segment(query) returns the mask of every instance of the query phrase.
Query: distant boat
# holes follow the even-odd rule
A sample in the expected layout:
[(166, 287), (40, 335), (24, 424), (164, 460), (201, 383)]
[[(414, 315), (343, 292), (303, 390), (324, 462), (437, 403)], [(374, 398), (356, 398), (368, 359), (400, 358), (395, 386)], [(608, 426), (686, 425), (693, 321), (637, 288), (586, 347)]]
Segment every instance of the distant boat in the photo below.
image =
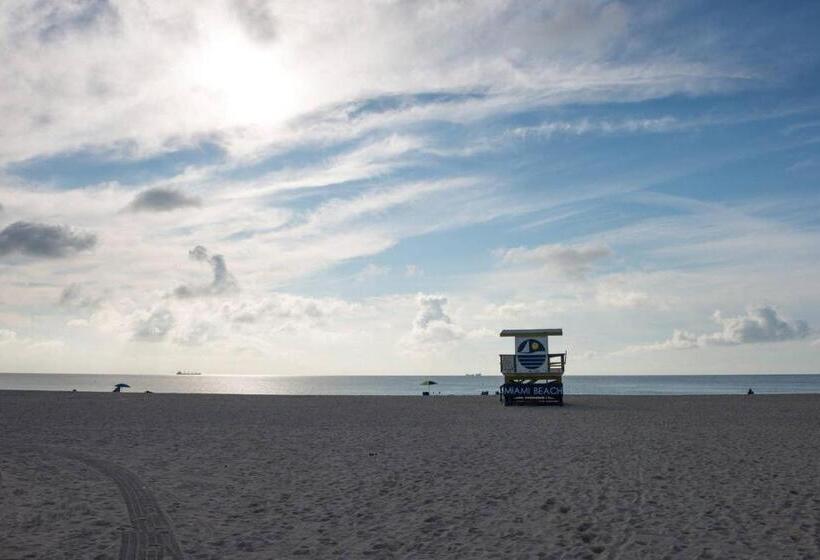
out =
[(201, 372), (190, 372), (182, 371), (178, 371), (177, 370), (176, 375), (196, 376), (201, 375), (202, 375)]

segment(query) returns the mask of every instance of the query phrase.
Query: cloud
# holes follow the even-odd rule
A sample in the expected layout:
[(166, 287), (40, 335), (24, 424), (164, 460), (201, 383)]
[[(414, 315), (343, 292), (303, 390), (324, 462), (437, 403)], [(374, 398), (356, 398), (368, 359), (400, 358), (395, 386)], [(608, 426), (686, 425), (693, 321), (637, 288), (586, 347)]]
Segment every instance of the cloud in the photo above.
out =
[(664, 283), (665, 279), (656, 278), (662, 274), (652, 272), (636, 271), (629, 271), (620, 273), (606, 274), (596, 279), (593, 286), (590, 286), (592, 294), (582, 296), (585, 301), (589, 301), (590, 297), (602, 307), (614, 309), (668, 309), (671, 305), (674, 297), (665, 292), (662, 287), (658, 287), (655, 283)]
[(570, 277), (580, 279), (590, 272), (594, 264), (603, 259), (612, 255), (612, 251), (604, 245), (567, 246), (558, 244), (546, 244), (531, 248), (520, 247), (503, 250), (497, 252), (504, 262), (512, 264), (535, 265), (541, 266), (551, 271), (555, 271)]
[(318, 207), (307, 217), (306, 221), (284, 232), (287, 236), (305, 236), (345, 226), (354, 221), (369, 216), (377, 216), (390, 210), (409, 205), (427, 197), (455, 190), (468, 189), (475, 186), (477, 182), (466, 177), (446, 180), (436, 181), (403, 183), (397, 186), (370, 190), (352, 198), (333, 198)]
[(148, 316), (136, 321), (133, 327), (133, 338), (137, 340), (151, 342), (158, 342), (164, 339), (174, 326), (176, 322), (174, 315), (167, 309), (157, 309)]
[[(641, 24), (642, 13), (615, 2), (580, 0), (574, 2), (428, 3), (400, 2), (265, 2), (261, 0), (235, 0), (231, 2), (159, 1), (109, 3), (9, 2), (0, 3), (0, 21), (9, 32), (0, 36), (0, 50), (7, 54), (0, 72), (0, 106), (6, 108), (0, 132), (0, 161), (15, 161), (76, 149), (78, 137), (88, 146), (122, 146), (125, 153), (159, 153), (212, 137), (234, 153), (254, 154), (276, 142), (287, 142), (299, 134), (297, 125), (312, 115), (389, 96), (412, 96), (432, 89), (446, 93), (482, 92), (481, 96), (427, 105), (449, 105), (436, 113), (446, 120), (460, 117), (468, 109), (476, 118), (550, 103), (640, 99), (721, 90), (747, 74), (714, 56), (705, 61), (692, 38), (674, 49), (623, 49), (623, 44), (650, 44), (657, 27)], [(416, 121), (429, 118), (414, 104), (382, 113), (405, 111)]]
[(261, 42), (269, 42), (274, 40), (277, 35), (276, 21), (268, 1), (266, 0), (233, 0), (232, 5), (236, 13), (241, 24), (250, 37)]
[(165, 212), (187, 207), (196, 207), (201, 206), (201, 200), (196, 197), (192, 197), (171, 189), (157, 187), (149, 189), (139, 193), (129, 205), (128, 209), (134, 212), (146, 211), (153, 212)]
[(808, 325), (804, 320), (787, 321), (780, 317), (776, 309), (770, 306), (763, 306), (748, 309), (746, 315), (741, 316), (724, 318), (719, 311), (714, 314), (713, 319), (722, 327), (720, 331), (700, 337), (706, 344), (715, 345), (735, 345), (751, 343), (772, 342), (779, 342), (806, 338), (811, 333)]
[(595, 294), (596, 301), (602, 305), (610, 307), (626, 309), (646, 306), (653, 302), (651, 297), (642, 291), (613, 289), (608, 287), (599, 287)]
[(189, 252), (189, 257), (193, 260), (199, 262), (206, 262), (210, 264), (213, 274), (213, 279), (210, 285), (198, 286), (187, 286), (183, 285), (176, 288), (174, 292), (177, 297), (186, 298), (209, 295), (219, 295), (238, 291), (239, 287), (234, 277), (228, 270), (223, 256), (218, 254), (211, 256), (205, 247), (198, 245)]
[(620, 351), (614, 353), (617, 354), (630, 354), (648, 351), (667, 350), (674, 349), (676, 350), (698, 348), (700, 344), (698, 337), (684, 330), (675, 329), (671, 338), (661, 342), (657, 343), (642, 345), (636, 345), (630, 346)]
[(771, 306), (749, 307), (745, 315), (733, 317), (723, 317), (719, 311), (715, 312), (712, 318), (722, 328), (714, 333), (695, 334), (684, 330), (675, 329), (671, 338), (659, 343), (630, 346), (618, 354), (671, 349), (690, 349), (711, 346), (736, 346), (744, 344), (783, 342), (807, 338), (812, 332), (807, 323), (801, 320), (788, 321), (780, 317), (776, 309)]
[(94, 308), (98, 307), (104, 297), (94, 294), (90, 294), (87, 287), (80, 284), (74, 283), (64, 288), (58, 301), (58, 305), (70, 308), (79, 309)]
[(325, 313), (324, 309), (337, 310), (343, 306), (341, 302), (334, 300), (320, 300), (286, 294), (277, 294), (273, 296), (261, 299), (248, 300), (223, 306), (222, 312), (228, 320), (241, 324), (252, 324), (265, 322), (276, 323), (283, 319), (304, 320), (312, 321), (323, 317)]
[(78, 232), (66, 226), (59, 226), (37, 223), (19, 221), (6, 226), (0, 233), (0, 256), (15, 253), (33, 257), (56, 258), (65, 257), (73, 253), (93, 248), (97, 242), (96, 234)]
[(205, 321), (197, 321), (182, 333), (174, 338), (174, 342), (188, 346), (200, 346), (219, 338), (216, 325)]
[(639, 133), (658, 133), (675, 131), (691, 127), (695, 123), (684, 123), (671, 116), (666, 116), (659, 118), (635, 119), (627, 119), (619, 121), (582, 119), (575, 121), (561, 121), (547, 122), (534, 126), (515, 128), (509, 131), (509, 135), (525, 138), (529, 136), (550, 137), (557, 134), (575, 135), (594, 134)]
[(8, 329), (4, 329), (0, 328), (0, 345), (17, 341), (17, 333), (14, 331)]
[(351, 150), (314, 165), (296, 168), (288, 168), (268, 174), (254, 181), (258, 186), (244, 189), (241, 193), (231, 193), (235, 196), (248, 197), (262, 196), (286, 190), (326, 187), (363, 180), (373, 177), (389, 175), (393, 171), (410, 163), (408, 156), (424, 146), (422, 139), (411, 135), (392, 134), (362, 143)]
[(465, 333), (459, 326), (455, 324), (445, 310), (448, 302), (447, 298), (443, 296), (420, 294), (416, 300), (418, 311), (409, 334), (404, 340), (414, 346), (437, 346), (449, 343), (464, 338)]
[(43, 2), (29, 6), (29, 11), (17, 10), (13, 18), (19, 38), (27, 33), (36, 37), (41, 44), (45, 45), (63, 42), (75, 35), (80, 35), (97, 27), (108, 25), (114, 25), (117, 21), (117, 10), (106, 0), (92, 0), (76, 2)]
[(375, 278), (383, 277), (389, 274), (391, 269), (387, 266), (379, 265), (370, 262), (369, 264), (362, 268), (354, 277), (356, 282), (363, 282), (371, 280)]

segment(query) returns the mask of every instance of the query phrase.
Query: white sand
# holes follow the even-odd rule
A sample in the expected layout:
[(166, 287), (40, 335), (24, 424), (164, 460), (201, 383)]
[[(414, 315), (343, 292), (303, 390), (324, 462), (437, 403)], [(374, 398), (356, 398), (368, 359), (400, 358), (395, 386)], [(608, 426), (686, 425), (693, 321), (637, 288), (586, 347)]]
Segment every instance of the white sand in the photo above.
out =
[[(570, 397), (564, 408), (503, 407), (492, 397), (298, 397), (0, 392), (0, 558), (119, 558), (120, 534), (133, 529), (117, 478), (139, 477), (166, 515), (185, 558), (820, 558), (820, 395), (732, 397)], [(113, 465), (107, 474), (63, 453), (68, 449)]]

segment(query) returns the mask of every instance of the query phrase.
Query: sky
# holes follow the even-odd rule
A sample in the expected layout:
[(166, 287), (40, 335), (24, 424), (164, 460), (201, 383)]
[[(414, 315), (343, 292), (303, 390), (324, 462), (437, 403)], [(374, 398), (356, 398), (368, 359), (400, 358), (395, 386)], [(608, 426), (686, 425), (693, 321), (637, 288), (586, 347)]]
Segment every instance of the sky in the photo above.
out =
[(277, 0), (3, 0), (0, 14), (0, 372), (172, 373), (180, 369), (216, 374), (428, 374), (498, 373), (498, 353), (512, 353), (512, 340), (497, 337), (502, 328), (564, 328), (549, 350), (568, 352), (567, 373), (820, 373), (820, 26), (820, 4), (813, 2), (528, 0), (317, 2)]

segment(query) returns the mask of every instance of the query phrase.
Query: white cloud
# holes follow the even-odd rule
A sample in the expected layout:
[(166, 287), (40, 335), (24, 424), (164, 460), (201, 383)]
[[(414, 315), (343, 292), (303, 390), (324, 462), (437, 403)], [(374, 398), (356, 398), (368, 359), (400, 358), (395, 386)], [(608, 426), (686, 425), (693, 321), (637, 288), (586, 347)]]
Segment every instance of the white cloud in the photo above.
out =
[(705, 344), (716, 345), (734, 345), (750, 343), (787, 341), (806, 338), (810, 332), (808, 324), (802, 320), (787, 321), (780, 317), (776, 309), (770, 306), (748, 308), (746, 315), (734, 317), (723, 317), (719, 311), (715, 312), (713, 318), (721, 327), (721, 331), (700, 337)]
[(304, 223), (285, 230), (278, 235), (288, 237), (303, 236), (346, 225), (352, 221), (367, 216), (378, 215), (391, 209), (406, 205), (437, 193), (442, 193), (458, 189), (468, 188), (476, 184), (475, 180), (461, 179), (407, 183), (385, 188), (374, 189), (352, 198), (337, 198), (323, 204), (309, 214)]
[(259, 197), (282, 191), (309, 188), (326, 187), (343, 183), (385, 176), (402, 167), (410, 164), (409, 154), (423, 146), (424, 142), (420, 138), (404, 135), (392, 134), (385, 138), (379, 138), (321, 163), (305, 167), (289, 168), (255, 178), (239, 190), (233, 185), (222, 187), (223, 196), (237, 198)]
[[(679, 44), (675, 50), (623, 47), (655, 44), (640, 24), (646, 14), (620, 2), (492, 0), (484, 3), (314, 2), (239, 0), (216, 2), (123, 0), (115, 3), (8, 0), (0, 8), (0, 166), (34, 157), (26, 166), (7, 165), (0, 173), (3, 223), (71, 224), (70, 232), (97, 235), (92, 251), (65, 246), (72, 259), (17, 259), (32, 246), (16, 242), (0, 264), (2, 323), (20, 332), (16, 345), (72, 325), (72, 341), (64, 347), (66, 361), (81, 370), (87, 347), (99, 348), (100, 365), (139, 368), (165, 356), (175, 371), (181, 360), (214, 359), (213, 371), (238, 371), (234, 358), (253, 372), (347, 371), (460, 367), (484, 352), (485, 338), (495, 338), (499, 323), (571, 325), (577, 315), (598, 330), (595, 349), (629, 340), (660, 340), (672, 329), (657, 312), (685, 300), (694, 322), (719, 305), (742, 307), (749, 296), (814, 309), (818, 235), (776, 223), (763, 211), (679, 201), (652, 218), (638, 217), (617, 230), (588, 209), (603, 194), (644, 188), (693, 169), (663, 171), (643, 180), (572, 178), (574, 162), (539, 165), (538, 197), (521, 192), (531, 153), (518, 162), (509, 136), (655, 133), (699, 127), (706, 122), (685, 116), (642, 116), (631, 103), (612, 111), (587, 104), (713, 91), (748, 73), (728, 68), (723, 52), (707, 59)], [(402, 240), (476, 224), (504, 228), (508, 245), (522, 244), (521, 223), (548, 232), (550, 222), (587, 220), (582, 231), (600, 231), (577, 239), (562, 229), (563, 244), (508, 248), (496, 254), (505, 262), (493, 268), (482, 245), (461, 245), (479, 228), (457, 233), (454, 253), (423, 250), (445, 235), (403, 244)], [(376, 264), (360, 270), (387, 291), (427, 272), (423, 284), (457, 296), (306, 297), (341, 285), (331, 268), (345, 261), (368, 262), (391, 248), (398, 266), (389, 276)], [(99, 163), (173, 176), (127, 185), (111, 181), (72, 190), (25, 182), (18, 169), (59, 169), (93, 177)], [(728, 346), (754, 335), (756, 318), (720, 319), (718, 332), (700, 335), (678, 330), (663, 347)], [(205, 161), (187, 164), (171, 152), (203, 145)], [(185, 266), (184, 253), (200, 243), (230, 258), (195, 250), (202, 258)], [(423, 362), (430, 348), (447, 348), (447, 357)], [(516, 122), (541, 122), (503, 134), (514, 114)], [(178, 285), (187, 294), (231, 297), (168, 297)], [(438, 266), (449, 257), (465, 259), (465, 267)], [(612, 264), (632, 268), (617, 277), (606, 270)], [(164, 341), (148, 352), (136, 340)], [(396, 361), (397, 342), (413, 349)], [(510, 155), (510, 174), (494, 158)], [(160, 163), (125, 161), (160, 155)], [(4, 363), (15, 364), (15, 352), (3, 352)], [(211, 160), (211, 144), (226, 150)], [(168, 160), (188, 167), (165, 170)], [(482, 175), (462, 177), (464, 168)], [(761, 260), (761, 246), (773, 249)]]
[(347, 310), (348, 304), (340, 300), (307, 298), (288, 294), (281, 293), (259, 299), (246, 299), (235, 302), (227, 302), (220, 308), (220, 315), (232, 322), (242, 324), (260, 324), (270, 325), (281, 324), (283, 320), (300, 321), (314, 321), (329, 313), (339, 313)]
[[(0, 67), (0, 105), (6, 108), (0, 134), (0, 159), (9, 161), (87, 146), (115, 146), (131, 156), (164, 151), (202, 139), (214, 139), (234, 153), (253, 154), (278, 139), (287, 139), (294, 121), (322, 110), (382, 95), (410, 94), (434, 90), (446, 92), (484, 92), (497, 112), (500, 99), (512, 109), (555, 100), (639, 99), (679, 92), (711, 91), (739, 73), (685, 58), (679, 48), (672, 57), (659, 51), (631, 59), (620, 54), (620, 44), (638, 29), (632, 23), (639, 15), (620, 4), (589, 1), (535, 3), (510, 1), (468, 4), (291, 2), (245, 2), (240, 10), (235, 2), (147, 2), (128, 0), (115, 4), (7, 1), (0, 10), (3, 63)], [(485, 115), (488, 109), (473, 101), (472, 106)], [(447, 112), (458, 115), (451, 101)]]
[(449, 301), (445, 296), (419, 294), (416, 300), (418, 311), (409, 334), (403, 341), (415, 348), (424, 347), (437, 348), (458, 340), (465, 336), (464, 330), (454, 323), (445, 309)]
[(644, 292), (633, 290), (628, 290), (614, 289), (606, 287), (601, 287), (596, 291), (595, 296), (596, 301), (602, 305), (617, 308), (636, 308), (648, 305), (651, 301), (650, 296)]
[(677, 299), (659, 288), (658, 284), (664, 282), (666, 278), (656, 278), (667, 275), (647, 273), (640, 271), (631, 271), (624, 273), (615, 273), (602, 276), (596, 279), (590, 299), (606, 308), (621, 309), (625, 310), (632, 309), (667, 309)]
[(405, 267), (405, 276), (410, 277), (421, 276), (424, 274), (424, 270), (419, 266), (415, 264), (407, 264)]
[(559, 244), (546, 244), (530, 248), (526, 247), (518, 247), (499, 251), (498, 253), (504, 262), (512, 264), (536, 265), (551, 272), (557, 272), (573, 278), (580, 279), (590, 272), (596, 263), (612, 255), (612, 251), (608, 247), (601, 245), (566, 246)]
[(776, 309), (771, 306), (749, 307), (745, 315), (733, 317), (725, 317), (717, 310), (713, 315), (713, 320), (721, 327), (719, 331), (701, 334), (696, 334), (683, 330), (676, 329), (670, 339), (659, 343), (626, 347), (621, 353), (676, 349), (689, 349), (710, 346), (735, 346), (744, 344), (781, 342), (806, 339), (812, 331), (806, 322), (801, 320), (788, 321), (780, 317)]
[(363, 282), (388, 275), (390, 271), (390, 267), (386, 266), (377, 265), (373, 263), (369, 263), (358, 272), (355, 276), (355, 281), (359, 282)]
[(0, 344), (4, 344), (8, 343), (13, 342), (17, 339), (17, 332), (7, 329), (0, 329)]
[(518, 127), (509, 131), (510, 135), (524, 138), (531, 136), (549, 137), (558, 134), (575, 135), (598, 134), (633, 133), (643, 132), (656, 133), (675, 131), (692, 125), (688, 123), (682, 123), (675, 118), (670, 116), (657, 118), (637, 119), (627, 119), (619, 121), (582, 119), (575, 121), (559, 121), (547, 122), (534, 126)]
[(215, 324), (207, 321), (198, 321), (191, 325), (175, 337), (174, 341), (179, 344), (191, 346), (199, 346), (213, 341), (219, 338), (218, 330)]
[(133, 336), (135, 340), (154, 342), (163, 341), (174, 326), (176, 321), (172, 313), (167, 309), (160, 308), (155, 310), (148, 315), (139, 319), (134, 323)]
[(36, 356), (40, 353), (47, 353), (62, 349), (66, 345), (63, 341), (56, 339), (37, 339), (24, 336), (20, 336), (14, 331), (7, 329), (0, 329), (0, 347), (14, 347), (14, 351)]

